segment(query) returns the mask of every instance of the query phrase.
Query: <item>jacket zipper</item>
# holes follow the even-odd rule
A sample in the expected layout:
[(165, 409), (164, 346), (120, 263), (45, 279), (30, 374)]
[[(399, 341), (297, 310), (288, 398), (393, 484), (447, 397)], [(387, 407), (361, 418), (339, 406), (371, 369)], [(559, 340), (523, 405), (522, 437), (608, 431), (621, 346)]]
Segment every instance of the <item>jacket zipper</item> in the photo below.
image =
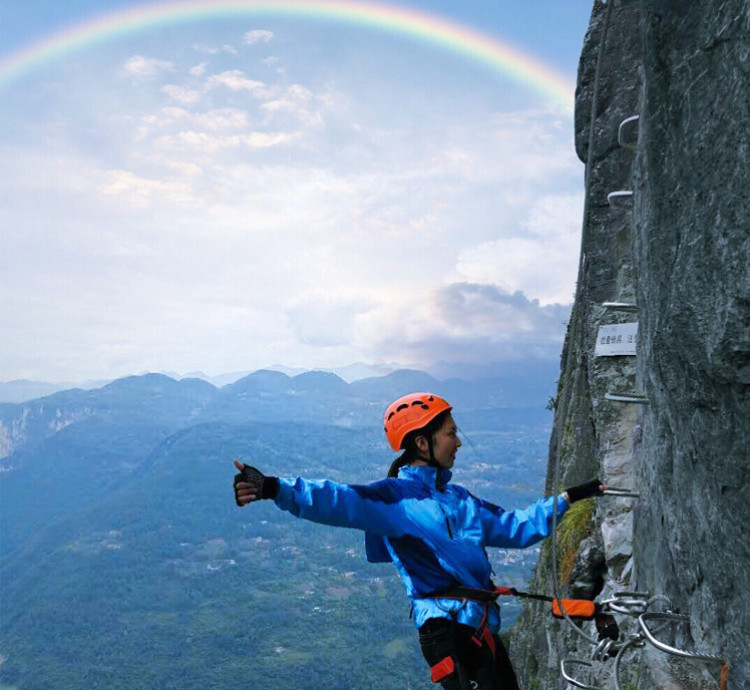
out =
[(448, 517), (442, 505), (439, 504), (440, 509), (444, 516), (446, 526), (448, 531), (449, 537), (452, 541), (453, 537), (453, 536), (450, 524), (448, 518)]

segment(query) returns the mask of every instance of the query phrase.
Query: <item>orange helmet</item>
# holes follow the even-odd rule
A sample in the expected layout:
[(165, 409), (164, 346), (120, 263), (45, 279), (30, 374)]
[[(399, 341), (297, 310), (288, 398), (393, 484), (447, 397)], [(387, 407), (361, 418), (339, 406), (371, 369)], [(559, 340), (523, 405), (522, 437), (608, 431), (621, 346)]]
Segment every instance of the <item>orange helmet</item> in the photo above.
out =
[(440, 413), (451, 410), (452, 406), (445, 400), (439, 396), (428, 393), (413, 393), (402, 397), (390, 404), (385, 413), (384, 423), (386, 436), (394, 451), (401, 449), (403, 439), (409, 432), (423, 428)]

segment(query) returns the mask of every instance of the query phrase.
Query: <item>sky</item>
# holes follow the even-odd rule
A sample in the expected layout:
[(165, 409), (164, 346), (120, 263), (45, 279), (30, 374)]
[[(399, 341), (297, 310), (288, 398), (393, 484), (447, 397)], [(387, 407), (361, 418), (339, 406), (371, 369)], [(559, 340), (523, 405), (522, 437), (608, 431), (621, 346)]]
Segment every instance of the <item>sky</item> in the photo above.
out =
[(428, 367), (437, 362), (482, 363), (559, 356), (575, 286), (583, 205), (583, 167), (573, 150), (573, 98), (577, 65), (592, 0), (482, 0), (376, 3), (357, 0), (133, 3), (102, 0), (35, 0), (29, 3), (4, 3), (0, 15), (0, 380), (70, 381), (111, 378), (148, 371), (225, 373), (277, 365), (329, 369), (357, 362)]

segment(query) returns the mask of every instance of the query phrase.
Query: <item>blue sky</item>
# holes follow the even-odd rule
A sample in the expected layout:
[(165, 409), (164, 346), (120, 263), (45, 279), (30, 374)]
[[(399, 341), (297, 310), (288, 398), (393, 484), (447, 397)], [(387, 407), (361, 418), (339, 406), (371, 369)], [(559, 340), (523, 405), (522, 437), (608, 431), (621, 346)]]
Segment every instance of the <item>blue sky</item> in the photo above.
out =
[[(50, 59), (0, 85), (1, 312), (0, 380), (23, 378), (52, 381), (115, 377), (148, 370), (223, 372), (254, 369), (276, 363), (294, 367), (336, 367), (358, 361), (426, 366), (438, 361), (497, 362), (532, 354), (557, 358), (574, 289), (580, 238), (583, 168), (573, 152), (572, 111), (545, 93), (448, 47), (367, 26), (320, 19), (250, 15), (163, 24), (119, 34)], [(573, 82), (592, 0), (495, 1), (392, 4), (434, 15), (509, 43)], [(80, 22), (132, 4), (82, 1), (62, 3), (38, 1), (3, 7), (1, 58)]]

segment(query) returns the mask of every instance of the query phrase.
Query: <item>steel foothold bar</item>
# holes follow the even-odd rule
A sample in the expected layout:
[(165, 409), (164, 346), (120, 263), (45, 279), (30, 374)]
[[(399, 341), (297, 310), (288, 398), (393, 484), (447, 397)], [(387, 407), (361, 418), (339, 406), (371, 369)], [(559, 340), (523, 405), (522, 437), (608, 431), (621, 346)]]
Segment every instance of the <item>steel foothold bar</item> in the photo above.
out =
[(705, 654), (683, 650), (677, 648), (666, 644), (656, 639), (648, 627), (647, 621), (652, 620), (657, 620), (668, 621), (671, 623), (680, 623), (689, 622), (690, 618), (688, 615), (667, 612), (663, 613), (642, 613), (638, 619), (640, 627), (649, 643), (661, 651), (676, 656), (696, 660), (701, 660), (711, 662), (723, 662), (724, 658), (711, 654)]
[(649, 592), (629, 591), (619, 591), (615, 592), (615, 597), (618, 598), (626, 597), (644, 599), (642, 600), (647, 601), (651, 596)]
[(627, 311), (637, 311), (637, 305), (633, 303), (617, 302), (603, 302), (601, 305), (603, 308), (624, 310)]
[(601, 690), (596, 686), (588, 685), (572, 677), (566, 669), (566, 664), (575, 665), (579, 665), (591, 667), (592, 663), (587, 661), (572, 659), (565, 659), (560, 662), (561, 674), (565, 680), (576, 687), (586, 690)]
[(633, 190), (619, 190), (611, 192), (607, 195), (607, 201), (609, 205), (613, 205), (613, 201), (620, 200), (631, 199), (633, 196)]
[(628, 489), (625, 489), (613, 487), (609, 487), (609, 488), (603, 491), (603, 495), (613, 496), (618, 497), (623, 497), (640, 498), (640, 493), (634, 492)]
[(642, 394), (623, 393), (615, 393), (607, 392), (604, 397), (607, 400), (618, 402), (642, 404), (648, 404), (649, 400)]
[(635, 115), (622, 120), (618, 128), (618, 143), (621, 147), (628, 148), (635, 148), (635, 144), (631, 142), (625, 142), (624, 131), (630, 123), (637, 123), (639, 120), (639, 115)]

